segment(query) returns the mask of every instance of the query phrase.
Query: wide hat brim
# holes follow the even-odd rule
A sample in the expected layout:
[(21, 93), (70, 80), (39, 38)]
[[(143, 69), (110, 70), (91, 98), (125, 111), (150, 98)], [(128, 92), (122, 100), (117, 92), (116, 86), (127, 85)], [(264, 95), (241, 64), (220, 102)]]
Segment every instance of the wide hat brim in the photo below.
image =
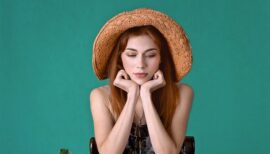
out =
[(123, 32), (130, 28), (134, 27), (147, 25), (151, 25), (158, 29), (163, 35), (167, 41), (171, 54), (173, 62), (175, 66), (176, 78), (179, 81), (190, 71), (192, 63), (192, 53), (190, 44), (188, 39), (182, 27), (178, 24), (171, 18), (163, 13), (150, 9), (145, 8), (141, 8), (132, 11), (120, 13), (109, 20), (102, 28), (97, 35), (93, 45), (92, 65), (96, 75), (100, 80), (106, 79), (108, 77), (106, 69), (107, 69), (107, 64), (110, 58), (111, 53), (118, 38)]

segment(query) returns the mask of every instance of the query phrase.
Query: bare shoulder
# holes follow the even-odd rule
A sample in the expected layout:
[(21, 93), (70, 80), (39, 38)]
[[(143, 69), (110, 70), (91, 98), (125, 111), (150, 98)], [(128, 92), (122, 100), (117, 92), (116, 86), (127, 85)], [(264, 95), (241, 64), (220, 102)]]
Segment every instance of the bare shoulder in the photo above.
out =
[(109, 93), (109, 86), (100, 86), (102, 87), (98, 87), (92, 90), (90, 94), (90, 108), (94, 122), (95, 125), (101, 125), (99, 124), (105, 122), (108, 124), (112, 124), (113, 120), (114, 120), (109, 106), (110, 106)]
[(186, 95), (184, 96), (189, 96), (193, 97), (194, 93), (193, 88), (189, 85), (185, 83), (178, 83), (179, 93), (180, 91), (180, 96)]
[(108, 96), (109, 92), (109, 86), (107, 85), (103, 86), (101, 86), (93, 89), (90, 93), (90, 98), (93, 97), (97, 97), (101, 95), (104, 97), (104, 96)]
[(93, 89), (90, 94), (98, 92), (104, 93), (104, 94), (109, 92), (109, 86), (107, 85), (103, 85), (105, 86), (101, 86)]
[(90, 92), (90, 100), (91, 106), (95, 104), (93, 103), (99, 103), (99, 104), (101, 103), (106, 106), (108, 106), (109, 92), (109, 86), (107, 85), (99, 87), (98, 87), (94, 89)]
[(193, 88), (189, 85), (185, 83), (178, 83), (179, 92), (180, 100), (179, 104), (181, 104), (185, 106), (191, 106), (193, 100), (194, 94)]

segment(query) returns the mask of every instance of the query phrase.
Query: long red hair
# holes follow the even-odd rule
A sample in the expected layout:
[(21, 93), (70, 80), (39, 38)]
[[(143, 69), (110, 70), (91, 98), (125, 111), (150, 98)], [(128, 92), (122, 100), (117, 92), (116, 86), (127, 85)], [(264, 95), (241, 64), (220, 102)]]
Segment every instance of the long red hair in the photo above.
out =
[(145, 26), (135, 27), (127, 30), (123, 33), (121, 35), (118, 39), (114, 47), (107, 69), (108, 76), (109, 80), (109, 84), (111, 91), (111, 106), (114, 113), (118, 118), (125, 104), (127, 97), (127, 93), (123, 90), (113, 85), (113, 82), (119, 70), (124, 68), (123, 67), (121, 59), (121, 54), (126, 47), (129, 38), (133, 36), (148, 35), (156, 44), (160, 50), (160, 54), (161, 59), (160, 68), (159, 68), (163, 73), (166, 84), (164, 87), (157, 90), (152, 93), (152, 100), (155, 107), (164, 126), (168, 133), (171, 125), (173, 115), (179, 99), (179, 88), (178, 90), (176, 75), (174, 66), (167, 42), (167, 41), (159, 31), (155, 27), (148, 25), (150, 26)]

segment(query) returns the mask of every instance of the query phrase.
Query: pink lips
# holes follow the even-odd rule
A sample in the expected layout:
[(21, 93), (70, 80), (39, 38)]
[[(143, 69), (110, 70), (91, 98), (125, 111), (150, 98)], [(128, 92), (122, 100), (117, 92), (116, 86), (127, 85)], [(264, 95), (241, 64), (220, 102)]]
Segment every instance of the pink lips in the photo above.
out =
[(139, 78), (143, 78), (147, 76), (147, 73), (134, 73), (135, 76)]

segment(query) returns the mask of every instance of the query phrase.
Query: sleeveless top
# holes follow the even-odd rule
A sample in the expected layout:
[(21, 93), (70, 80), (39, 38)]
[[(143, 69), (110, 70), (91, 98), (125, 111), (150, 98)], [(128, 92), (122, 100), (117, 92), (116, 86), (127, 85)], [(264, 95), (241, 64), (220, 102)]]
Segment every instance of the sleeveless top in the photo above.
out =
[(137, 125), (133, 123), (132, 126), (130, 134), (127, 145), (126, 146), (124, 152), (124, 154), (155, 154), (155, 153), (152, 146), (149, 135), (146, 123), (145, 125)]

